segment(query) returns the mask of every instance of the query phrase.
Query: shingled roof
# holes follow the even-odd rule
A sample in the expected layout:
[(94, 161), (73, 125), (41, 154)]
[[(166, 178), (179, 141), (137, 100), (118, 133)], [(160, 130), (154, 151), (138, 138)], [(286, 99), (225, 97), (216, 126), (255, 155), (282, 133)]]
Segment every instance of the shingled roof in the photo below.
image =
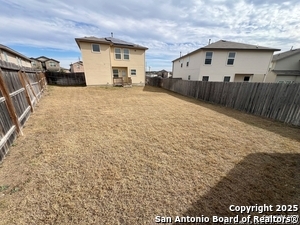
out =
[(280, 51), (280, 49), (266, 47), (255, 45), (246, 44), (242, 43), (235, 42), (223, 40), (220, 40), (214, 43), (213, 43), (201, 48), (202, 49), (217, 49), (236, 50), (255, 50), (272, 51)]
[(75, 38), (75, 40), (79, 48), (80, 48), (79, 42), (83, 42), (98, 43), (107, 44), (115, 46), (125, 46), (131, 48), (143, 49), (147, 50), (149, 48), (139, 45), (135, 44), (130, 42), (124, 41), (123, 40), (112, 37), (99, 38), (92, 36), (91, 37)]
[(200, 48), (186, 55), (180, 57), (174, 60), (173, 61), (173, 62), (179, 59), (183, 58), (187, 56), (195, 53), (202, 50), (245, 50), (264, 51), (272, 51), (272, 52), (276, 51), (280, 51), (280, 49), (266, 47), (255, 45), (246, 44), (242, 43), (235, 42), (223, 40), (219, 40), (219, 41), (213, 43), (206, 46)]
[(289, 57), (293, 55), (298, 54), (300, 53), (300, 49), (294, 49), (284, 52), (274, 55), (272, 61), (276, 61)]

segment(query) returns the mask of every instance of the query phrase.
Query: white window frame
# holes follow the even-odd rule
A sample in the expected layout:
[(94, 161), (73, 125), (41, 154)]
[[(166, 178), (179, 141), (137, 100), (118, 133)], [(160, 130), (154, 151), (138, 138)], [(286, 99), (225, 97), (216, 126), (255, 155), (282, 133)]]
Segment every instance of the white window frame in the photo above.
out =
[[(130, 60), (130, 50), (128, 49), (123, 49), (123, 59), (126, 60)], [(125, 53), (125, 50), (129, 51), (127, 52), (129, 53)], [(128, 56), (128, 58), (125, 58), (125, 56)]]
[[(115, 59), (118, 60), (122, 60), (122, 49), (120, 48), (114, 48)], [(118, 56), (121, 58), (117, 58), (117, 54)], [(119, 50), (119, 52), (116, 51)]]
[[(91, 49), (93, 53), (100, 53), (101, 51), (100, 44), (98, 44), (92, 43), (91, 45)], [(99, 47), (99, 51), (94, 51), (94, 46), (98, 46)]]
[[(212, 64), (213, 52), (212, 51), (208, 51), (206, 52), (205, 53), (205, 59), (204, 64), (207, 65), (211, 65)], [(211, 53), (211, 58), (208, 58), (207, 53)], [(210, 63), (206, 63), (206, 60), (210, 60)]]
[[(231, 76), (224, 76), (223, 82), (230, 82), (231, 78)], [(225, 81), (225, 78), (229, 78), (229, 80), (227, 81)]]
[(131, 69), (130, 73), (132, 77), (133, 76), (136, 76), (136, 69)]
[[(209, 80), (209, 76), (203, 76), (202, 77), (202, 81), (204, 81), (208, 82)], [(204, 78), (206, 78), (207, 77), (207, 80), (204, 80)]]
[[(228, 55), (227, 61), (226, 65), (229, 66), (233, 66), (235, 61), (236, 53), (237, 52), (229, 52)], [(233, 60), (232, 63), (233, 64), (229, 64), (229, 60)], [(230, 54), (231, 54), (234, 53), (234, 57), (230, 56)]]

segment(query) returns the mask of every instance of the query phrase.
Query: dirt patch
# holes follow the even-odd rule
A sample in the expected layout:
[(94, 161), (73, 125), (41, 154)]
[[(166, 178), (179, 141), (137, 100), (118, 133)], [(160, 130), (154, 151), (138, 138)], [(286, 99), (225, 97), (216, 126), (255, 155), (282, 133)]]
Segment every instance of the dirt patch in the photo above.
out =
[(1, 217), (0, 224), (154, 224), (156, 216), (167, 216), (171, 217), (187, 215), (210, 216), (215, 215), (231, 215), (228, 208), (231, 203), (247, 205), (264, 204), (295, 204), (300, 202), (300, 129), (217, 106), (190, 99), (153, 87), (114, 88), (60, 87), (49, 86), (45, 94), (23, 129), (24, 136), (18, 138), (4, 161), (0, 166), (0, 205)]

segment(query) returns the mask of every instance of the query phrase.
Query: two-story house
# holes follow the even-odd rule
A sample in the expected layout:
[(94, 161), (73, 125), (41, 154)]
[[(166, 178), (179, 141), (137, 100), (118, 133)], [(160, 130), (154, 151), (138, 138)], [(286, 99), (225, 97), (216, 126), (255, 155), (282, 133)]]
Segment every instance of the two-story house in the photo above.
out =
[(274, 51), (280, 51), (280, 49), (271, 48), (228, 41), (224, 40), (221, 40), (196, 50), (188, 54), (173, 60), (173, 78), (181, 78), (185, 80), (190, 80), (228, 82), (272, 82), (272, 77), (268, 78), (267, 76), (269, 65), (272, 59)]
[(56, 72), (60, 71), (60, 62), (54, 59), (43, 56), (42, 56), (35, 58), (31, 58), (32, 62), (32, 68), (38, 69), (46, 71)]
[(300, 82), (300, 49), (291, 49), (291, 50), (274, 55), (272, 61), (270, 65), (268, 76), (272, 77), (273, 78), (275, 82), (286, 83)]
[(145, 51), (149, 48), (111, 37), (102, 38), (92, 37), (84, 37), (82, 38), (74, 38), (81, 51), (85, 74), (86, 82), (87, 86), (92, 85), (113, 85), (114, 78), (121, 78), (126, 81), (130, 77), (133, 85), (145, 85)]
[(82, 73), (84, 72), (84, 68), (83, 63), (82, 61), (77, 61), (79, 62), (71, 63), (70, 66), (70, 72), (73, 73)]
[(31, 59), (12, 49), (4, 45), (0, 44), (0, 60), (7, 62), (13, 63), (21, 67), (27, 67), (31, 68)]

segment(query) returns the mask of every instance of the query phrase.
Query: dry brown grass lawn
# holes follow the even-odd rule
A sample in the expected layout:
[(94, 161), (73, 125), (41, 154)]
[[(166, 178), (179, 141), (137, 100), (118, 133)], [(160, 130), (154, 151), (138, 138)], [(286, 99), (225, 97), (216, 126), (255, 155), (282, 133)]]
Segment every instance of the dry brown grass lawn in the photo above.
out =
[(228, 205), (283, 204), (300, 204), (300, 129), (249, 115), (233, 110), (193, 100), (153, 87), (116, 88), (56, 87), (50, 86), (39, 103), (23, 129), (24, 136), (18, 138), (0, 167), (0, 224), (42, 224), (154, 224), (156, 216), (190, 216), (235, 215), (239, 214), (229, 212)]

